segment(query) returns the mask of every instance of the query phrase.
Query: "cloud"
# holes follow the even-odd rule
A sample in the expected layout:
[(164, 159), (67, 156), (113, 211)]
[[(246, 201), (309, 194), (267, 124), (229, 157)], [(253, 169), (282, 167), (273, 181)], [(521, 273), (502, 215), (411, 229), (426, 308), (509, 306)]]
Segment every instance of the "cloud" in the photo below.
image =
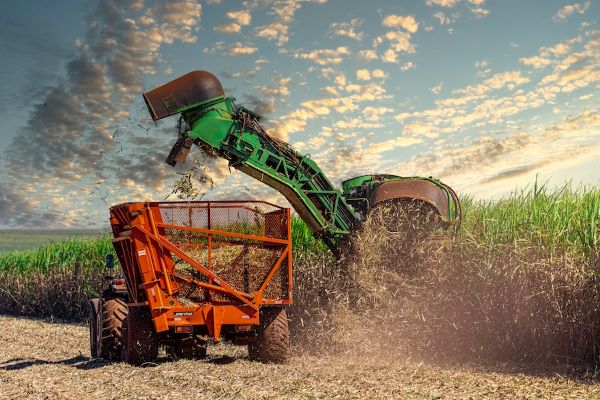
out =
[(262, 97), (252, 94), (246, 94), (245, 96), (248, 108), (262, 116), (271, 114), (275, 112), (276, 108), (276, 100), (272, 97), (267, 97), (269, 98)]
[[(442, 98), (435, 101), (435, 108), (399, 113), (394, 117), (397, 121), (406, 125), (417, 123), (430, 125), (436, 129), (432, 130), (433, 134), (458, 135), (471, 128), (477, 131), (491, 128), (502, 131), (510, 131), (525, 123), (517, 118), (519, 114), (556, 103), (561, 95), (597, 85), (600, 80), (597, 57), (600, 40), (595, 38), (596, 34), (588, 33), (562, 42), (550, 47), (543, 47), (537, 52), (550, 60), (549, 71), (534, 70), (530, 71), (512, 70), (497, 73), (491, 77), (484, 79), (480, 83), (453, 90), (454, 97)], [(555, 108), (562, 113), (564, 108)], [(576, 50), (575, 46), (582, 47)], [(478, 63), (482, 66), (486, 63)]]
[(333, 112), (344, 114), (357, 110), (359, 107), (358, 103), (369, 102), (386, 99), (385, 89), (376, 82), (371, 82), (363, 86), (353, 84), (351, 85), (347, 84), (345, 77), (339, 76), (336, 79), (340, 86), (350, 87), (352, 90), (349, 95), (310, 100), (302, 102), (298, 108), (282, 116), (274, 124), (270, 132), (287, 141), (290, 134), (304, 130), (308, 121), (324, 117), (329, 115)]
[(358, 55), (363, 58), (367, 59), (368, 60), (374, 60), (378, 58), (376, 51), (368, 49), (369, 50), (363, 50), (359, 51)]
[(418, 31), (419, 24), (418, 23), (413, 16), (388, 15), (384, 18), (382, 22), (383, 26), (390, 28), (401, 28), (406, 30), (411, 33), (414, 33)]
[[(155, 3), (152, 7), (141, 9), (138, 1), (122, 1), (117, 5), (113, 1), (102, 0), (90, 14), (84, 40), (79, 42), (76, 54), (66, 65), (66, 77), (48, 90), (39, 103), (33, 106), (23, 129), (8, 147), (2, 158), (4, 166), (0, 179), (3, 188), (9, 188), (14, 193), (26, 193), (40, 203), (39, 207), (28, 209), (25, 204), (7, 223), (17, 223), (25, 217), (32, 225), (43, 226), (58, 224), (72, 225), (78, 221), (61, 220), (63, 213), (52, 209), (66, 193), (73, 193), (84, 187), (92, 187), (97, 193), (79, 200), (83, 203), (98, 201), (99, 192), (106, 193), (120, 178), (120, 172), (114, 165), (115, 154), (114, 127), (129, 116), (128, 108), (144, 89), (142, 76), (154, 74), (160, 46), (177, 41), (192, 43), (196, 41), (195, 31), (199, 22), (202, 8), (196, 1), (188, 0)], [(130, 158), (137, 149), (124, 148)], [(140, 181), (140, 186), (149, 187)], [(4, 198), (10, 198), (10, 192)]]
[(284, 45), (288, 40), (288, 26), (280, 22), (276, 22), (271, 24), (263, 26), (257, 29), (256, 36), (270, 40), (277, 40), (279, 46)]
[(345, 46), (341, 46), (334, 49), (324, 49), (314, 50), (307, 52), (302, 52), (300, 51), (293, 54), (295, 58), (307, 59), (312, 61), (320, 65), (338, 64), (342, 62), (345, 56), (347, 56), (351, 54), (350, 50)]
[(552, 17), (556, 21), (565, 20), (571, 15), (576, 12), (583, 15), (589, 7), (591, 3), (589, 0), (587, 0), (582, 3), (578, 3), (570, 4), (566, 5), (557, 11), (557, 13)]
[(528, 173), (538, 173), (551, 170), (565, 163), (575, 164), (595, 154), (600, 154), (599, 140), (600, 136), (600, 116), (597, 111), (584, 111), (579, 113), (567, 116), (561, 121), (548, 124), (529, 131), (495, 137), (491, 136), (478, 137), (470, 142), (459, 144), (440, 144), (427, 153), (416, 155), (408, 162), (399, 164), (395, 169), (415, 173), (422, 173), (426, 171), (447, 181), (460, 190), (484, 194), (488, 197), (495, 192), (500, 192), (515, 188), (515, 178), (523, 177), (524, 183), (531, 182)]
[(284, 78), (277, 80), (278, 85), (280, 85), (276, 87), (272, 86), (258, 86), (256, 89), (259, 93), (265, 96), (276, 96), (278, 97), (287, 96), (290, 94), (288, 86), (292, 83), (292, 80), (289, 76), (288, 78)]
[(357, 28), (362, 24), (364, 20), (355, 18), (348, 23), (340, 22), (335, 22), (330, 25), (333, 35), (347, 37), (359, 41), (361, 41), (363, 37), (363, 32), (357, 32)]
[(367, 151), (376, 154), (381, 153), (399, 148), (403, 148), (413, 146), (419, 144), (423, 142), (423, 140), (418, 138), (401, 136), (396, 138), (381, 142), (372, 144), (373, 145), (368, 146)]
[(512, 90), (517, 87), (530, 81), (528, 77), (523, 75), (521, 71), (517, 70), (513, 70), (495, 74), (491, 78), (487, 79), (480, 84), (475, 86), (469, 86), (464, 89), (455, 90), (456, 93), (463, 93), (469, 95), (482, 95), (492, 91), (507, 88), (508, 90)]
[(356, 76), (358, 80), (369, 81), (367, 80), (376, 79), (383, 79), (387, 78), (388, 74), (384, 71), (380, 69), (375, 69), (371, 71), (367, 69), (360, 69), (356, 71)]
[(440, 94), (443, 88), (443, 84), (440, 82), (439, 84), (429, 89), (433, 94), (438, 95)]
[(411, 36), (407, 33), (395, 31), (391, 31), (386, 33), (384, 37), (390, 42), (390, 45), (393, 50), (398, 53), (404, 52), (409, 53), (414, 53), (415, 49), (410, 40)]
[(239, 11), (233, 12), (234, 11), (229, 12), (226, 14), (229, 18), (234, 20), (235, 22), (241, 26), (246, 26), (250, 24), (251, 22), (251, 16), (250, 12), (246, 10), (241, 10), (243, 11)]
[[(487, 0), (468, 0), (465, 2), (469, 4), (469, 9), (475, 16), (475, 18), (481, 18), (490, 14), (489, 10), (484, 8), (483, 6)], [(461, 0), (427, 0), (426, 3), (430, 7), (435, 5), (450, 8), (455, 6), (461, 2)], [(444, 13), (440, 12), (436, 12), (433, 16), (439, 21), (440, 25), (444, 25), (453, 22), (458, 18), (459, 14), (457, 13), (453, 15), (452, 19), (448, 18)]]
[[(382, 57), (381, 56), (382, 61), (390, 63), (397, 63), (399, 54), (404, 52), (411, 54), (416, 52), (414, 46), (411, 42), (411, 33), (398, 30), (396, 30), (386, 32), (386, 33), (375, 38), (372, 46), (377, 47), (382, 44), (388, 42), (389, 48), (384, 53)], [(399, 29), (400, 25), (406, 25), (410, 27), (412, 25), (402, 18), (410, 18), (415, 19), (412, 17), (405, 17), (391, 16), (392, 18), (387, 21), (388, 25)], [(418, 24), (412, 28), (418, 29)], [(384, 19), (383, 25), (385, 25), (385, 21), (389, 16)]]
[(405, 71), (409, 70), (415, 67), (415, 65), (414, 63), (409, 61), (405, 63), (400, 66), (400, 70), (404, 72)]
[(371, 79), (371, 75), (369, 71), (366, 69), (360, 69), (356, 71), (356, 75), (357, 79), (362, 80), (369, 80)]
[(394, 109), (387, 107), (381, 106), (375, 107), (371, 106), (367, 106), (362, 109), (363, 117), (368, 121), (379, 121), (384, 114), (393, 113)]
[(553, 64), (554, 64), (556, 59), (569, 53), (573, 45), (581, 41), (579, 37), (563, 42), (551, 47), (541, 47), (538, 52), (538, 55), (520, 58), (519, 60), (522, 64), (534, 67), (536, 69), (541, 69)]
[(386, 50), (382, 57), (382, 61), (390, 63), (397, 63), (398, 61), (398, 56), (396, 52), (392, 49), (387, 49), (389, 50)]
[(489, 10), (481, 7), (473, 7), (469, 10), (479, 18), (487, 16), (490, 13)]
[(251, 55), (255, 53), (258, 49), (258, 48), (245, 45), (239, 42), (236, 42), (227, 52), (228, 55), (232, 56), (236, 56)]
[(254, 68), (256, 69), (240, 71), (232, 72), (223, 71), (220, 75), (230, 78), (254, 78), (257, 74), (260, 69), (261, 68)]
[(444, 12), (440, 11), (435, 13), (434, 12), (433, 16), (436, 20), (437, 19), (440, 25), (446, 25), (451, 23), (452, 22), (450, 18), (445, 15)]
[(426, 3), (429, 6), (438, 5), (444, 7), (452, 7), (456, 5), (459, 1), (460, 0), (427, 0)]
[(227, 24), (224, 24), (218, 25), (213, 29), (216, 31), (232, 34), (241, 32), (241, 27), (239, 24), (235, 23), (231, 23)]
[[(277, 41), (277, 45), (280, 47), (284, 46), (289, 41), (289, 27), (293, 21), (296, 11), (302, 7), (302, 0), (270, 0), (266, 3), (271, 3), (271, 8), (270, 15), (275, 16), (275, 21), (273, 23), (261, 26), (256, 28), (256, 36), (270, 40)], [(324, 4), (328, 0), (312, 0), (311, 3), (318, 4)]]
[(387, 78), (388, 74), (382, 70), (380, 69), (376, 69), (371, 72), (373, 78), (382, 79), (383, 79)]
[[(478, 84), (452, 91), (463, 96), (435, 100), (436, 108), (396, 114), (395, 119), (407, 127), (412, 124), (431, 125), (434, 129), (431, 133), (439, 135), (436, 146), (429, 152), (416, 156), (410, 161), (399, 165), (391, 170), (406, 171), (417, 174), (425, 172), (448, 180), (460, 190), (487, 196), (514, 188), (516, 182), (527, 182), (531, 173), (556, 170), (567, 163), (575, 164), (596, 154), (600, 156), (600, 116), (597, 110), (590, 109), (566, 115), (562, 121), (536, 125), (536, 117), (521, 121), (516, 116), (520, 113), (547, 105), (564, 104), (564, 108), (553, 108), (562, 113), (570, 108), (567, 103), (559, 103), (559, 95), (596, 85), (600, 80), (600, 74), (597, 54), (600, 43), (596, 33), (587, 32), (582, 35), (562, 42), (550, 47), (539, 48), (538, 55), (549, 61), (543, 65), (551, 71), (536, 70), (534, 62), (524, 64), (534, 69), (526, 72), (515, 70), (498, 73)], [(472, 127), (477, 133), (475, 139), (462, 135)], [(418, 136), (414, 126), (408, 131), (403, 131), (413, 137)], [(450, 135), (456, 135), (450, 140), (445, 139)], [(479, 63), (479, 67), (488, 67), (483, 63)]]

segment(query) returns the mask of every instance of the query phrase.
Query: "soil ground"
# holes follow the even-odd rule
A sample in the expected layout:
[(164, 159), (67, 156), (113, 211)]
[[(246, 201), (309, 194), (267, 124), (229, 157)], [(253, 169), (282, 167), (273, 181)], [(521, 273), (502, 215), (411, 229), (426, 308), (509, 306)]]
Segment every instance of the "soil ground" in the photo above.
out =
[(287, 365), (265, 365), (248, 361), (245, 348), (222, 345), (209, 347), (209, 358), (201, 361), (169, 361), (163, 358), (155, 364), (143, 367), (90, 359), (88, 355), (88, 333), (87, 326), (45, 322), (37, 320), (0, 316), (0, 399), (121, 399), (126, 398), (195, 399), (311, 399), (315, 398), (366, 399), (384, 398), (397, 399), (600, 399), (600, 381), (589, 374), (537, 368), (446, 366), (435, 366), (403, 360), (391, 363), (379, 361), (375, 358), (367, 360), (350, 359), (344, 356), (294, 356)]

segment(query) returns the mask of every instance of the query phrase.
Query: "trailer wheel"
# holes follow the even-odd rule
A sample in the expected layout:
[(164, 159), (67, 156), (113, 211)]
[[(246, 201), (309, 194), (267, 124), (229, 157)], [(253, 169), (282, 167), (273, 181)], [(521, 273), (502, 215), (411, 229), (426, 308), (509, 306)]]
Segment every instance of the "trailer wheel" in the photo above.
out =
[(122, 359), (130, 364), (139, 365), (147, 362), (151, 362), (155, 361), (158, 355), (158, 338), (153, 327), (152, 318), (147, 308), (135, 307), (130, 309), (127, 317), (124, 322), (124, 330), (122, 352)]
[(99, 339), (100, 336), (98, 319), (99, 299), (95, 298), (88, 301), (89, 310), (88, 319), (90, 346), (90, 356), (93, 358), (99, 358), (99, 350), (100, 346)]
[(283, 363), (287, 361), (289, 354), (290, 348), (289, 329), (286, 311), (284, 308), (277, 307), (261, 308), (260, 322), (257, 339), (255, 343), (248, 344), (249, 358), (254, 361), (259, 361), (265, 363)]
[(124, 299), (116, 297), (105, 299), (101, 302), (102, 317), (101, 324), (101, 334), (99, 344), (99, 357), (109, 360), (118, 361), (121, 359), (121, 351), (123, 336), (123, 323), (128, 314), (128, 307)]
[(175, 350), (174, 354), (176, 358), (181, 359), (202, 359), (206, 358), (207, 354), (207, 342), (203, 335), (193, 335), (185, 336), (178, 340), (175, 346)]

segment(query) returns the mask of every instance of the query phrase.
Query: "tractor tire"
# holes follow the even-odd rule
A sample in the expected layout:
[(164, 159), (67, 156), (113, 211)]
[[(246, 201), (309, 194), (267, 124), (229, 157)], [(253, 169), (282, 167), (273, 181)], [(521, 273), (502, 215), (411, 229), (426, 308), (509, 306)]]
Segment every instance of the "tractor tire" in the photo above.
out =
[(90, 350), (90, 354), (91, 358), (98, 358), (100, 355), (100, 344), (99, 317), (99, 298), (93, 298), (88, 303), (89, 308), (88, 323), (89, 328)]
[(127, 317), (124, 322), (124, 330), (122, 352), (121, 357), (123, 361), (134, 365), (138, 365), (149, 362), (154, 362), (158, 355), (158, 337), (154, 329), (152, 318), (147, 308), (135, 307), (130, 309)]
[(207, 342), (205, 338), (201, 335), (196, 334), (183, 337), (176, 342), (174, 355), (176, 359), (202, 359), (206, 358), (207, 354)]
[(249, 357), (251, 360), (266, 363), (285, 363), (289, 357), (290, 347), (289, 329), (287, 315), (285, 308), (277, 307), (266, 307), (260, 310), (260, 324), (256, 342), (252, 343), (248, 345)]
[(123, 324), (128, 314), (128, 307), (125, 300), (118, 297), (112, 298), (104, 298), (101, 303), (102, 316), (101, 323), (101, 334), (99, 344), (100, 344), (98, 354), (100, 358), (116, 361), (121, 361), (121, 351), (123, 339)]

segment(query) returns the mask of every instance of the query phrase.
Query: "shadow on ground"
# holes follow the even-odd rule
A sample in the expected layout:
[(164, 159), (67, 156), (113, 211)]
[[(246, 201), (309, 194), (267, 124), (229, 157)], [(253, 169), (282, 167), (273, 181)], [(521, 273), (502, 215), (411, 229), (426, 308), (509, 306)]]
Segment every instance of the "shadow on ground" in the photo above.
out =
[[(82, 370), (88, 370), (100, 368), (117, 363), (116, 361), (90, 358), (82, 355), (77, 356), (61, 360), (52, 361), (40, 359), (16, 358), (5, 361), (0, 363), (0, 370), (12, 371), (15, 370), (20, 370), (39, 365), (64, 365), (73, 367)], [(241, 358), (238, 358), (224, 355), (216, 357), (203, 359), (197, 361), (220, 365), (227, 365), (235, 362)], [(162, 357), (153, 362), (145, 363), (139, 366), (143, 368), (154, 367), (166, 363), (176, 361), (167, 357)]]
[(100, 368), (114, 363), (111, 361), (100, 359), (93, 359), (81, 355), (61, 360), (53, 361), (38, 359), (17, 358), (8, 360), (4, 362), (0, 363), (0, 369), (7, 370), (19, 370), (38, 365), (65, 365), (74, 367), (79, 369), (86, 370)]

